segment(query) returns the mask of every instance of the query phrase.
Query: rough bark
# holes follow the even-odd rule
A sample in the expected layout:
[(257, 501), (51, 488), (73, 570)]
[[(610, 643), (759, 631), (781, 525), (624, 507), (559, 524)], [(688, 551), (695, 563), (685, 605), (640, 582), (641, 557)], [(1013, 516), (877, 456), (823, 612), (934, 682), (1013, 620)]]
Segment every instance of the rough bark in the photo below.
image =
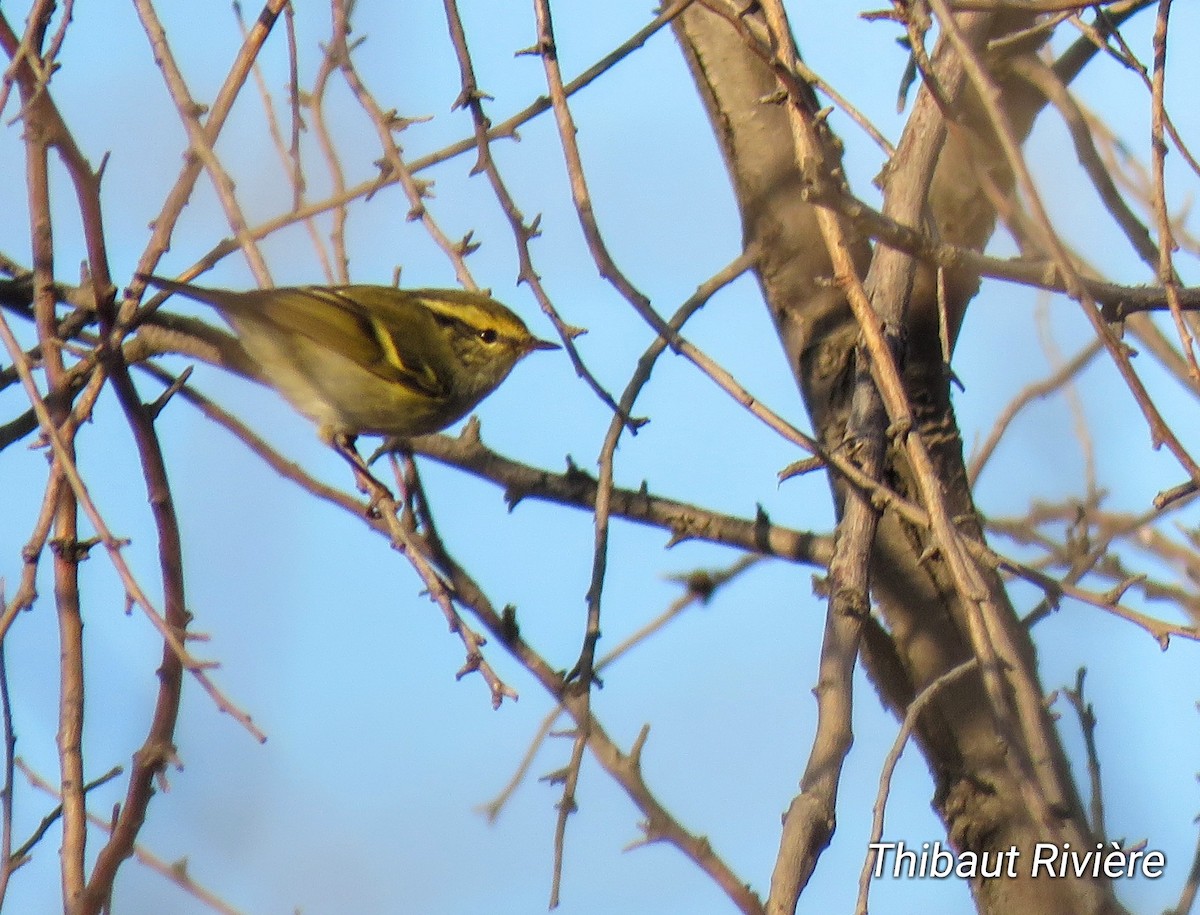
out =
[[(858, 329), (839, 290), (827, 282), (832, 270), (816, 226), (811, 190), (813, 179), (798, 158), (783, 105), (763, 100), (779, 94), (778, 78), (729, 21), (697, 2), (675, 21), (675, 30), (725, 158), (740, 209), (746, 248), (758, 254), (757, 277), (819, 439), (832, 451), (843, 441), (850, 405)], [(1099, 837), (1092, 836), (1053, 723), (1043, 710), (1037, 711), (1034, 737), (1025, 748), (1058, 822), (1050, 830), (1027, 806), (1020, 772), (1000, 734), (980, 676), (971, 674), (937, 696), (919, 722), (918, 740), (935, 780), (934, 806), (946, 825), (948, 837), (960, 851), (1004, 851), (1016, 845), (1027, 863), (1037, 841), (1070, 841), (1073, 848), (1093, 849)], [(870, 627), (863, 646), (863, 660), (885, 700), (900, 715), (921, 689), (972, 656), (963, 604), (940, 557), (926, 555), (930, 536), (885, 511), (875, 539), (871, 565), (872, 595), (886, 627)], [(949, 376), (941, 355), (935, 280), (929, 270), (911, 268), (898, 280), (907, 292), (901, 329), (906, 389), (953, 514), (968, 535), (983, 537), (963, 464), (961, 439), (949, 397)], [(994, 230), (995, 214), (984, 184), (1006, 191), (1011, 182), (966, 94), (949, 75), (945, 85), (955, 89), (960, 127), (947, 132), (924, 202), (941, 238), (980, 250)], [(1032, 880), (1027, 877), (972, 882), (978, 910), (989, 913), (1094, 913), (1121, 912), (1110, 883), (1083, 879)], [(993, 623), (1015, 649), (1008, 677), (1040, 691), (1033, 645), (1019, 621), (995, 569), (981, 569), (997, 613)], [(996, 70), (1015, 129), (1027, 134), (1039, 107), (1036, 98)], [(951, 343), (979, 281), (968, 274), (945, 277)], [(884, 481), (915, 501), (918, 489), (899, 448), (889, 448)], [(976, 16), (967, 24), (978, 40), (1010, 30), (1017, 22), (996, 16)], [(897, 181), (920, 180), (904, 172), (905, 143), (884, 174), (885, 194), (898, 193)], [(878, 253), (862, 238), (855, 247), (861, 276), (866, 277)], [(843, 482), (831, 479), (839, 511), (846, 497)], [(921, 99), (913, 116), (932, 110), (931, 99)], [(830, 161), (837, 161), (836, 141), (831, 138)], [(949, 56), (937, 51), (935, 63)]]

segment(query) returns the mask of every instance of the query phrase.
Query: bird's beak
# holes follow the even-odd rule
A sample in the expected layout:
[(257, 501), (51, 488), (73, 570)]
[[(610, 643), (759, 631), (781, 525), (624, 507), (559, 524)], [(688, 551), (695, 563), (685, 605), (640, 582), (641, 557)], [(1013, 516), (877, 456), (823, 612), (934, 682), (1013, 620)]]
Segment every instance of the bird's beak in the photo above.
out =
[(535, 350), (556, 350), (561, 348), (559, 344), (552, 342), (535, 338), (531, 338), (525, 345), (526, 352), (531, 352)]

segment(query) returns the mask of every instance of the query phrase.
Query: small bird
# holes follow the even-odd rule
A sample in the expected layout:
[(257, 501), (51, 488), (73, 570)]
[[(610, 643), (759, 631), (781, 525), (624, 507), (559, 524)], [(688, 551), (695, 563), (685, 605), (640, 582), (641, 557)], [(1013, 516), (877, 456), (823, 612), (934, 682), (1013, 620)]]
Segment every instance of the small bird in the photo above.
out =
[(180, 294), (213, 307), (234, 331), (259, 380), (277, 390), (293, 407), (316, 423), (321, 440), (333, 445), (363, 433), (404, 438), (440, 431), (466, 414), (506, 378), (516, 363), (531, 351), (557, 349), (559, 345), (534, 337), (518, 315), (482, 291), (400, 288), (369, 285), (287, 287), (242, 292), (200, 287), (152, 275), (139, 275), (141, 279), (170, 293)]

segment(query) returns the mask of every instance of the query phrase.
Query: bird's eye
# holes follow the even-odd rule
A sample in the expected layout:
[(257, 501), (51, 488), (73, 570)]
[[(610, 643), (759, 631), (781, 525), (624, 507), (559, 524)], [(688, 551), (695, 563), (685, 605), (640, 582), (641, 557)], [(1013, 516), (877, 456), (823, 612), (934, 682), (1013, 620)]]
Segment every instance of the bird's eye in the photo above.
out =
[(498, 335), (495, 329), (487, 328), (479, 331), (478, 336), (481, 341), (487, 344), (492, 344), (496, 342), (498, 338)]

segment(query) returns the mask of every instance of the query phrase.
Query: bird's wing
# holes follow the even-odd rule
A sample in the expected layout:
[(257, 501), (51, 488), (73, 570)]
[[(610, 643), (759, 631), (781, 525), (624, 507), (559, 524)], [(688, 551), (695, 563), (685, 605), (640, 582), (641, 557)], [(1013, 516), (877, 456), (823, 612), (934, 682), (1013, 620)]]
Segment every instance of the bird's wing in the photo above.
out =
[(285, 339), (290, 335), (303, 337), (347, 359), (388, 382), (402, 384), (436, 398), (449, 395), (451, 384), (446, 369), (453, 357), (430, 316), (411, 293), (388, 287), (362, 285), (335, 287), (305, 286), (238, 292), (197, 286), (143, 273), (141, 278), (167, 291), (207, 303), (229, 318), (253, 322)]
[(268, 321), (289, 332), (306, 337), (354, 362), (386, 381), (402, 384), (434, 397), (442, 397), (448, 393), (449, 381), (437, 368), (442, 350), (429, 351), (430, 346), (442, 346), (442, 338), (431, 325), (430, 317), (401, 291), (383, 287), (353, 286), (349, 287), (302, 287), (273, 290), (268, 305), (260, 313)]

